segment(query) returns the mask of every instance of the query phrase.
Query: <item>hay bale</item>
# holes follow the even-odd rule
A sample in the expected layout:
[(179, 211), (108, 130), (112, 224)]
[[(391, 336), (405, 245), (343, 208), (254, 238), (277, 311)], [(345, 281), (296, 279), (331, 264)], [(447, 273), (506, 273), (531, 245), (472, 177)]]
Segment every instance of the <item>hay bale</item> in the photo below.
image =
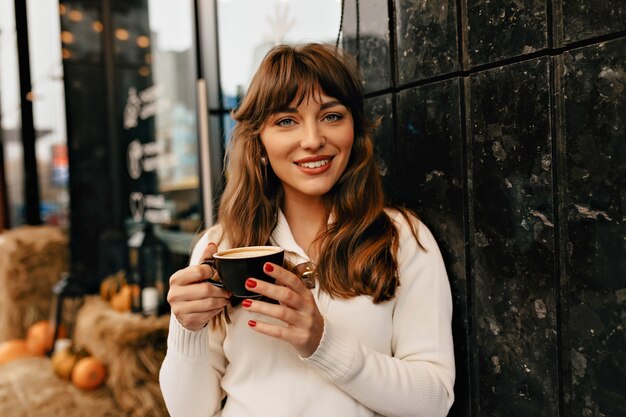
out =
[(169, 321), (169, 316), (151, 317), (144, 317), (138, 314), (117, 312), (97, 296), (87, 298), (77, 317), (74, 342), (77, 348), (84, 348), (107, 364), (108, 374), (106, 382), (121, 410), (131, 417), (148, 417), (168, 416), (158, 381), (159, 369), (165, 356)]
[(109, 388), (104, 387), (91, 391), (82, 391), (73, 386), (70, 382), (59, 378), (54, 373), (49, 359), (40, 357), (17, 360), (4, 365), (0, 366), (0, 416), (23, 417), (121, 417), (126, 415), (120, 412), (114, 401)]
[(37, 321), (49, 318), (52, 295), (52, 287), (60, 278), (61, 273), (68, 270), (69, 253), (67, 236), (58, 227), (50, 226), (22, 226), (0, 234), (0, 341), (24, 337), (29, 326)]

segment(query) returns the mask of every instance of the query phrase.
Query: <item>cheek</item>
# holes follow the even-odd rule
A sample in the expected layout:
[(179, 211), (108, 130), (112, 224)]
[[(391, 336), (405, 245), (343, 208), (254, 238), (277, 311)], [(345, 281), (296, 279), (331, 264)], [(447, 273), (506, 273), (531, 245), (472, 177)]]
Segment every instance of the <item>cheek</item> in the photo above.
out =
[(264, 135), (262, 132), (260, 136), (262, 146), (267, 156), (271, 158), (273, 154), (275, 154), (276, 150), (275, 141), (272, 140), (271, 135)]
[(279, 162), (277, 161), (286, 157), (287, 152), (284, 146), (281, 146), (275, 142), (271, 141), (266, 142), (268, 143), (263, 143), (266, 153), (269, 159), (275, 162)]
[(348, 153), (351, 151), (354, 144), (354, 133), (352, 129), (348, 130), (345, 135), (344, 137), (346, 138), (342, 141), (342, 149)]

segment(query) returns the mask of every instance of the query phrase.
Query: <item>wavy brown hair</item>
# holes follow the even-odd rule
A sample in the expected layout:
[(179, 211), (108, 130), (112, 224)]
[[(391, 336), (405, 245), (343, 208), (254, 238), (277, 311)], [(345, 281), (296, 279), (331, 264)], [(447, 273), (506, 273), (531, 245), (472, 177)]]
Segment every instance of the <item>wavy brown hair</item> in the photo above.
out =
[[(384, 196), (380, 176), (373, 157), (374, 150), (372, 136), (374, 125), (365, 118), (362, 82), (353, 58), (334, 47), (322, 44), (308, 44), (299, 47), (281, 45), (274, 48), (266, 55), (254, 77), (247, 93), (232, 115), (236, 123), (226, 152), (225, 165), (227, 182), (219, 204), (218, 221), (222, 226), (226, 237), (233, 246), (260, 245), (267, 244), (274, 228), (283, 197), (281, 183), (269, 166), (265, 166), (260, 162), (265, 153), (259, 134), (268, 118), (296, 99), (298, 103), (321, 92), (338, 100), (350, 110), (354, 124), (354, 142), (346, 169), (336, 184), (323, 198), (327, 209), (333, 216), (333, 220), (318, 238), (320, 253), (315, 267), (320, 287), (332, 296), (346, 298), (362, 295), (371, 296), (374, 303), (392, 299), (399, 283), (397, 269), (398, 232), (384, 209)], [(414, 225), (407, 210), (399, 209), (408, 221)], [(417, 239), (417, 232), (414, 228), (413, 233)]]

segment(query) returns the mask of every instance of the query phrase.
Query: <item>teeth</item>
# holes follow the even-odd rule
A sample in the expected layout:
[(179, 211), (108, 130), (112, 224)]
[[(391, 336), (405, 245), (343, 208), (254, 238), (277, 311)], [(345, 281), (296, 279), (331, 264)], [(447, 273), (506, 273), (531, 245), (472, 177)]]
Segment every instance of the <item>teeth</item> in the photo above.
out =
[(301, 166), (307, 168), (317, 168), (325, 165), (329, 163), (329, 160), (319, 160), (321, 161), (309, 162), (298, 164)]

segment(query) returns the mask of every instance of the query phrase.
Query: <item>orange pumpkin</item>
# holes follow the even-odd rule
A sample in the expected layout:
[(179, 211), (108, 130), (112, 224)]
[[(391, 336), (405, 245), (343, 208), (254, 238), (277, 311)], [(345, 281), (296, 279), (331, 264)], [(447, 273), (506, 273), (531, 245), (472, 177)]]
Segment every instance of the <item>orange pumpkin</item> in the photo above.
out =
[(8, 363), (19, 358), (30, 357), (34, 355), (28, 348), (26, 341), (23, 339), (14, 339), (12, 340), (8, 340), (0, 344), (0, 365)]
[(119, 312), (126, 312), (131, 311), (135, 285), (130, 285), (124, 284), (119, 292), (112, 297), (110, 304), (113, 309)]
[(54, 371), (56, 375), (63, 379), (70, 380), (72, 371), (77, 362), (83, 357), (80, 353), (75, 352), (73, 346), (69, 346), (64, 349), (59, 350), (55, 350), (55, 351), (51, 358), (51, 363)]
[[(49, 320), (41, 320), (30, 326), (27, 332), (26, 341), (29, 349), (36, 355), (43, 356), (52, 349), (54, 333), (54, 328)], [(59, 330), (58, 338), (66, 338), (66, 330), (60, 325)]]
[(76, 387), (82, 390), (92, 390), (100, 386), (105, 380), (107, 372), (105, 364), (99, 359), (93, 356), (89, 356), (78, 360), (74, 366), (71, 373), (71, 381)]
[(127, 283), (124, 271), (120, 271), (113, 275), (109, 275), (101, 282), (100, 287), (100, 295), (102, 299), (106, 301), (110, 301), (121, 289)]

